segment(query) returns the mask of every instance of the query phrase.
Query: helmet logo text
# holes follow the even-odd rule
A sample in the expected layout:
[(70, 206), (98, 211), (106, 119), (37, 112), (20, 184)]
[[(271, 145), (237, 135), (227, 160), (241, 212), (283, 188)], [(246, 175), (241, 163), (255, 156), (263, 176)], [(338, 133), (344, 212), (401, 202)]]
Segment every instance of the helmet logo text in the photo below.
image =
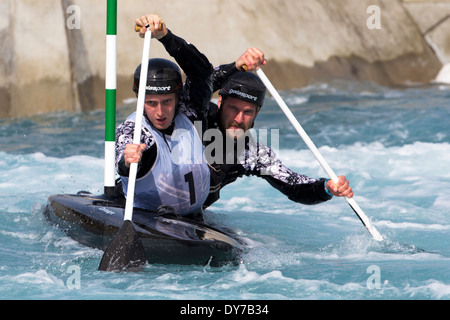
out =
[(233, 89), (230, 89), (229, 92), (230, 95), (233, 94), (240, 96), (240, 97), (255, 101), (255, 102), (257, 101), (257, 97), (250, 95), (246, 93), (241, 92)]
[(160, 87), (154, 86), (146, 86), (146, 90), (153, 91), (171, 91), (171, 86)]

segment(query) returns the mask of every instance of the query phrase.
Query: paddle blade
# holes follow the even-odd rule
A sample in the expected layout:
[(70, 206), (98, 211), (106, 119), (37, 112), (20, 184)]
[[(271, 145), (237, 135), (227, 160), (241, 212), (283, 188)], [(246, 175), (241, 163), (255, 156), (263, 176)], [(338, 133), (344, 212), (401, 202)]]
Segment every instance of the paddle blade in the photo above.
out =
[(136, 268), (145, 264), (146, 262), (144, 248), (140, 236), (136, 231), (131, 221), (125, 220), (121, 228), (115, 238), (110, 243), (103, 256), (99, 266), (99, 271), (123, 271), (132, 268)]

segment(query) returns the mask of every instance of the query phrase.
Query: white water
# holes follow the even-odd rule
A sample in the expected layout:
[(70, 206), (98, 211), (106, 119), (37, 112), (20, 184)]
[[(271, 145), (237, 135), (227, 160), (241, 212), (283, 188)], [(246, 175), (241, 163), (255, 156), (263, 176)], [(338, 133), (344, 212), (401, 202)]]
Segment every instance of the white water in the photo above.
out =
[[(28, 119), (0, 120), (0, 195), (0, 299), (317, 299), (450, 299), (450, 251), (448, 247), (450, 232), (450, 137), (448, 128), (450, 92), (447, 87), (434, 87), (393, 90), (367, 84), (338, 83), (316, 85), (282, 95), (336, 173), (348, 175), (355, 192), (355, 199), (386, 239), (380, 243), (373, 240), (343, 199), (334, 199), (324, 204), (313, 206), (296, 205), (259, 178), (243, 178), (223, 189), (221, 200), (207, 212), (206, 219), (232, 229), (247, 240), (250, 248), (241, 265), (212, 268), (205, 266), (149, 265), (141, 273), (111, 274), (96, 271), (103, 252), (82, 246), (45, 221), (42, 212), (48, 196), (59, 193), (77, 193), (80, 189), (100, 194), (103, 189), (103, 140), (102, 113), (43, 115)], [(280, 156), (286, 165), (298, 172), (319, 178), (325, 174), (273, 102), (269, 101), (258, 117), (257, 128), (280, 128)], [(79, 283), (72, 283), (70, 267), (79, 268)], [(130, 106), (119, 110), (118, 121), (122, 120), (134, 107)]]

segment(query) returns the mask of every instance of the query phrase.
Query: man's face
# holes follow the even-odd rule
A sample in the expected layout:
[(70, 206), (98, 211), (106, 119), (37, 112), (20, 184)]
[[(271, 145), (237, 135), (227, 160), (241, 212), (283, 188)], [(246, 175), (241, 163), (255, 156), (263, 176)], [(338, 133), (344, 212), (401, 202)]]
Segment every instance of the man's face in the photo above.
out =
[(232, 138), (237, 139), (244, 135), (245, 132), (252, 127), (254, 121), (258, 113), (259, 109), (257, 105), (238, 99), (231, 97), (227, 97), (224, 99), (220, 95), (218, 103), (220, 110), (220, 124), (222, 129), (226, 131), (228, 136)]
[(167, 129), (171, 124), (174, 117), (176, 108), (177, 100), (175, 92), (170, 94), (152, 95), (146, 95), (145, 100), (145, 112), (148, 118), (156, 129), (161, 130)]

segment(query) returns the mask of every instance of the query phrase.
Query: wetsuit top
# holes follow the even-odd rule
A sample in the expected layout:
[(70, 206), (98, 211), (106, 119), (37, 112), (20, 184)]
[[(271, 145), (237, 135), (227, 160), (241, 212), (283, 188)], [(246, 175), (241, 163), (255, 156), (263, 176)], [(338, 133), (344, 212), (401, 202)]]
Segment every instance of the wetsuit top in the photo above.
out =
[[(168, 163), (162, 163), (160, 155), (162, 154), (160, 149), (165, 148), (167, 151), (174, 147), (181, 152), (190, 152), (195, 149), (197, 159), (199, 155), (199, 148), (188, 148), (186, 141), (182, 143), (174, 137), (178, 128), (182, 129), (187, 136), (198, 139), (190, 141), (195, 145), (199, 140), (192, 124), (196, 119), (204, 120), (204, 113), (207, 108), (212, 95), (212, 85), (211, 78), (213, 70), (212, 66), (206, 57), (198, 51), (196, 47), (173, 34), (169, 29), (168, 34), (160, 40), (169, 54), (174, 58), (186, 75), (186, 80), (183, 86), (173, 123), (166, 130), (160, 131), (153, 127), (144, 113), (143, 124), (141, 135), (141, 140), (147, 147), (138, 166), (137, 180), (149, 177), (149, 171), (154, 171), (157, 165), (164, 166), (158, 169), (160, 173), (167, 169)], [(181, 181), (184, 187), (180, 189), (186, 191), (185, 187), (191, 187), (198, 184), (198, 189), (190, 190), (195, 192), (195, 202), (192, 192), (189, 196), (189, 203), (193, 203), (189, 208), (185, 208), (177, 214), (185, 214), (197, 208), (203, 198), (202, 189), (209, 182), (205, 173), (206, 163), (202, 163), (200, 171), (202, 175), (192, 173), (192, 177), (186, 167), (175, 168), (182, 175), (171, 181), (173, 188), (179, 188), (175, 181)], [(126, 144), (133, 143), (133, 134), (135, 125), (133, 115), (116, 128), (116, 169), (122, 180), (126, 180), (129, 174), (129, 169), (125, 164), (123, 154)], [(154, 206), (143, 200), (139, 200), (140, 205), (153, 210)], [(173, 164), (179, 167), (181, 161)], [(204, 181), (197, 181), (193, 179), (207, 179)], [(136, 192), (140, 191), (137, 185)], [(160, 137), (164, 140), (162, 144)], [(144, 193), (149, 191), (145, 189)], [(188, 126), (187, 122), (191, 122)]]
[[(265, 180), (272, 186), (287, 196), (290, 200), (307, 205), (317, 204), (331, 199), (333, 197), (325, 191), (324, 184), (326, 180), (325, 178), (316, 179), (294, 172), (283, 164), (270, 147), (256, 142), (250, 138), (245, 144), (245, 148), (240, 151), (235, 147), (230, 163), (230, 157), (226, 158), (230, 148), (223, 146), (223, 154), (224, 158), (221, 162), (217, 161), (210, 163), (211, 175), (210, 194), (205, 202), (204, 207), (208, 207), (220, 198), (220, 190), (226, 185), (233, 182), (240, 177), (247, 176), (256, 176)], [(214, 92), (222, 87), (228, 77), (236, 72), (240, 72), (235, 67), (235, 63), (227, 64), (216, 68), (213, 75)], [(206, 119), (206, 130), (213, 128), (219, 128), (220, 123), (219, 118), (220, 112), (216, 104), (210, 102)], [(203, 140), (207, 148), (212, 142)]]

